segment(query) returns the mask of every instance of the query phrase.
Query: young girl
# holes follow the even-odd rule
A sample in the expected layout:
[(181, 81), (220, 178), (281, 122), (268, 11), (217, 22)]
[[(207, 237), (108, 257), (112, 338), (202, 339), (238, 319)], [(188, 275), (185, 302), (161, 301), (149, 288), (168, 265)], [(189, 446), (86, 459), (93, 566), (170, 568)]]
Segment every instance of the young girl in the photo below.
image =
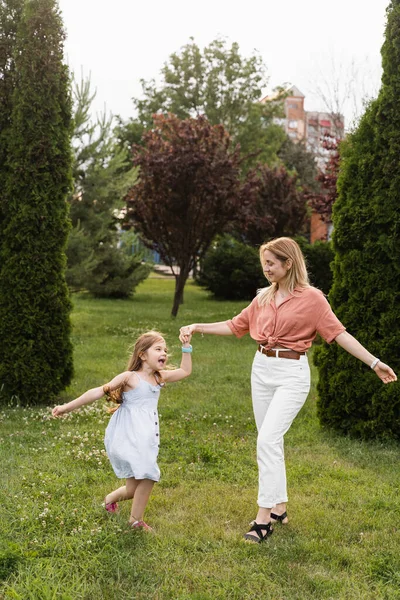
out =
[(110, 410), (113, 414), (105, 432), (105, 447), (116, 476), (127, 480), (126, 484), (105, 496), (105, 509), (109, 512), (118, 512), (118, 501), (133, 499), (129, 522), (133, 528), (152, 530), (143, 520), (144, 512), (155, 482), (160, 480), (160, 473), (157, 463), (159, 447), (159, 422), (157, 407), (160, 390), (166, 383), (178, 381), (190, 375), (192, 370), (190, 337), (182, 346), (182, 360), (179, 368), (166, 370), (167, 350), (165, 340), (159, 332), (150, 331), (140, 336), (136, 342), (126, 371), (116, 376), (106, 385), (91, 389), (73, 401), (54, 408), (52, 414), (55, 418), (101, 398), (106, 394), (108, 400), (118, 403), (118, 407)]

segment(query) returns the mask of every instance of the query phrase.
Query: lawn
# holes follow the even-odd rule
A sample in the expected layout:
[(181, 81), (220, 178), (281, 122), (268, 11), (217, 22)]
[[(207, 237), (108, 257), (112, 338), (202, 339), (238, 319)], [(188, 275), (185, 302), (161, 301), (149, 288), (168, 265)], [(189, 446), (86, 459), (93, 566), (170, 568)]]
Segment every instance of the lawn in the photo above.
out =
[[(37, 408), (3, 407), (0, 413), (1, 493), (0, 598), (24, 600), (217, 600), (400, 599), (400, 544), (399, 527), (400, 501), (398, 467), (400, 455), (399, 446), (341, 438), (320, 428), (316, 415), (315, 369), (312, 390), (306, 404), (287, 435), (285, 445), (288, 472), (290, 525), (276, 526), (273, 536), (263, 545), (247, 544), (240, 539), (256, 512), (257, 473), (255, 458), (256, 433), (251, 410), (249, 375), (255, 345), (250, 338), (194, 336), (193, 373), (187, 380), (167, 386), (160, 398), (161, 447), (159, 461), (163, 479), (155, 486), (145, 518), (157, 530), (154, 535), (127, 529), (129, 506), (126, 502), (118, 515), (108, 515), (101, 506), (106, 493), (118, 485), (104, 452), (103, 437), (108, 418), (104, 400), (58, 420), (50, 419), (50, 405)], [(73, 337), (75, 352), (75, 377), (70, 387), (62, 394), (61, 401), (67, 401), (125, 369), (131, 343), (145, 330), (157, 329), (165, 333), (173, 364), (180, 364), (180, 346), (177, 336), (180, 325), (198, 321), (220, 321), (237, 314), (246, 303), (215, 301), (190, 282), (185, 292), (185, 301), (176, 320), (170, 317), (174, 283), (169, 279), (149, 279), (138, 288), (133, 300), (95, 300), (84, 294), (74, 296)]]

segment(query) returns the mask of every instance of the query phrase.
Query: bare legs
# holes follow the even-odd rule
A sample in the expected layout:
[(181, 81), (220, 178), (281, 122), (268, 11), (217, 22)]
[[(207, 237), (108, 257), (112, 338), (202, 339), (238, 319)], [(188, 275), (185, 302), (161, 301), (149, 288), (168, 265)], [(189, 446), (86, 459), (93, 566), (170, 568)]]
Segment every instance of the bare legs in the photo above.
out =
[(272, 509), (259, 507), (259, 509), (255, 520), (256, 520), (257, 523), (263, 523), (265, 524), (271, 521), (271, 517), (270, 516)]
[[(273, 509), (269, 508), (265, 508), (259, 507), (259, 509), (256, 518), (256, 523), (268, 523), (271, 519), (271, 512), (279, 516), (283, 514), (286, 510), (286, 503), (281, 503), (276, 505)], [(286, 524), (288, 521), (287, 516), (282, 522)], [(276, 520), (272, 519), (272, 522), (276, 522)]]
[[(276, 515), (279, 516), (283, 515), (286, 511), (286, 503), (280, 503), (275, 506), (274, 509), (271, 509), (271, 512)], [(284, 525), (288, 523), (288, 519), (287, 516), (281, 521)], [(277, 521), (278, 520), (271, 518), (272, 523), (276, 523)]]
[(105, 501), (109, 503), (132, 499), (133, 498), (131, 513), (129, 521), (131, 523), (143, 520), (144, 513), (155, 482), (148, 479), (144, 479), (138, 480), (134, 478), (128, 478), (126, 481), (126, 485), (119, 488), (107, 495)]
[[(106, 503), (110, 503), (127, 500), (133, 498), (135, 490), (128, 486), (128, 479), (127, 481), (127, 485), (121, 487), (113, 491), (106, 496), (105, 501)], [(134, 478), (133, 481), (137, 481)]]
[(132, 505), (131, 513), (129, 521), (131, 523), (143, 520), (144, 512), (154, 485), (154, 481), (147, 479), (139, 480), (136, 483)]

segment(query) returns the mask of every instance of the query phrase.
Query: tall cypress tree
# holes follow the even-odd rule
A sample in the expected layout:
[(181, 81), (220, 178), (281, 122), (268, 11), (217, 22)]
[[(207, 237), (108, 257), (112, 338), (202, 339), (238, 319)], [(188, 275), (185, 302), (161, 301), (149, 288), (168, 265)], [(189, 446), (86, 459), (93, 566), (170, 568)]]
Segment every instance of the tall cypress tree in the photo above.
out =
[(71, 104), (69, 74), (63, 62), (64, 31), (56, 0), (27, 0), (18, 29), (15, 58), (15, 78), (10, 129), (7, 141), (7, 171), (0, 254), (0, 377), (1, 397), (7, 401), (11, 397), (18, 397), (22, 405), (47, 402), (70, 382), (72, 375), (72, 348), (70, 340), (70, 302), (65, 281), (65, 247), (69, 226), (66, 199), (71, 188)]
[[(334, 282), (329, 298), (334, 311), (354, 336), (374, 354), (389, 364), (400, 374), (400, 131), (400, 0), (392, 0), (388, 10), (385, 42), (382, 48), (383, 70), (382, 85), (378, 98), (370, 104), (357, 129), (343, 144), (341, 151), (341, 172), (338, 183), (339, 195), (333, 210), (334, 231), (333, 240), (335, 254), (334, 267)], [(319, 386), (319, 413), (321, 422), (337, 430), (365, 437), (400, 438), (400, 384), (383, 385), (379, 379), (361, 363), (334, 344), (323, 346), (316, 356), (320, 372)]]
[(23, 0), (0, 0), (0, 245), (2, 238), (2, 229), (3, 217), (6, 203), (5, 196), (5, 187), (7, 167), (7, 141), (10, 129), (12, 106), (12, 99), (15, 82), (15, 63), (14, 59), (17, 30), (21, 15), (23, 6)]

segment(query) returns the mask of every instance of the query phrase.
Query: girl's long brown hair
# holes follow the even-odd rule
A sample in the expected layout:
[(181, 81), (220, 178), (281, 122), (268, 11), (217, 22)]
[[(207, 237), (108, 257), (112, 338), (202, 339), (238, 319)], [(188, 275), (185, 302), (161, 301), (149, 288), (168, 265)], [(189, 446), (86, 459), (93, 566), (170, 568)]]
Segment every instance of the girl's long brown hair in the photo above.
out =
[[(263, 267), (264, 256), (264, 252), (268, 250), (275, 255), (278, 260), (283, 264), (290, 258), (292, 261), (292, 265), (286, 277), (286, 282), (289, 293), (292, 293), (296, 287), (301, 287), (305, 288), (310, 286), (305, 260), (299, 245), (293, 239), (285, 237), (281, 237), (264, 244), (260, 248), (260, 260)], [(269, 287), (258, 290), (258, 301), (260, 306), (268, 304), (272, 301), (279, 286), (273, 282)]]
[[(161, 333), (154, 331), (150, 331), (141, 335), (137, 340), (134, 346), (132, 354), (128, 362), (127, 371), (137, 371), (142, 369), (143, 361), (141, 355), (149, 349), (154, 344), (159, 341), (164, 340), (163, 336)], [(117, 410), (122, 402), (122, 394), (126, 385), (126, 380), (119, 387), (113, 390), (110, 390), (109, 386), (104, 386), (103, 389), (106, 396), (106, 400), (114, 403), (118, 405), (109, 409), (108, 412), (113, 413)], [(161, 384), (163, 380), (160, 372), (156, 370), (154, 374), (157, 383)]]

